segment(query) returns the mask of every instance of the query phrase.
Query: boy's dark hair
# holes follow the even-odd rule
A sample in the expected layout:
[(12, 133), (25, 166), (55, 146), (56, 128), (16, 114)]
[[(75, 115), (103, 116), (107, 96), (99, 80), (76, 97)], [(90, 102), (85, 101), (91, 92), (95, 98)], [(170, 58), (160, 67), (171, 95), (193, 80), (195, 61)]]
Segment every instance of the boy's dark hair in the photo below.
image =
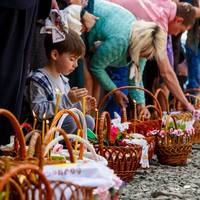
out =
[(181, 17), (184, 19), (183, 24), (183, 25), (188, 26), (193, 26), (195, 22), (196, 14), (195, 8), (190, 4), (185, 2), (179, 2), (181, 3), (177, 3), (177, 9), (176, 16)]
[(85, 45), (83, 41), (79, 35), (74, 31), (72, 30), (68, 30), (68, 33), (65, 34), (65, 40), (57, 43), (53, 43), (52, 39), (52, 35), (51, 34), (47, 34), (44, 41), (44, 45), (46, 53), (47, 58), (50, 59), (51, 55), (51, 51), (55, 49), (56, 50), (57, 50), (59, 54), (66, 53), (68, 53), (74, 55), (78, 57), (80, 56), (84, 56), (85, 52)]

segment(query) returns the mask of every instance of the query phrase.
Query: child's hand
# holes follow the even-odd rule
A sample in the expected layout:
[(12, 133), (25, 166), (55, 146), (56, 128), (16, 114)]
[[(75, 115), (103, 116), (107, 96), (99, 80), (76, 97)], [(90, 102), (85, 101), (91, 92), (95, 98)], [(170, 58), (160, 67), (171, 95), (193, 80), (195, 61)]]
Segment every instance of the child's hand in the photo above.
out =
[(73, 87), (73, 89), (72, 87), (68, 93), (68, 96), (71, 102), (74, 103), (81, 101), (82, 97), (83, 97), (87, 96), (88, 92), (86, 88), (81, 88)]
[(89, 95), (87, 96), (86, 97), (85, 105), (86, 103), (85, 108), (86, 106), (86, 113), (90, 114), (94, 114), (91, 112), (94, 112), (96, 107), (97, 107), (96, 103), (96, 99), (93, 97)]

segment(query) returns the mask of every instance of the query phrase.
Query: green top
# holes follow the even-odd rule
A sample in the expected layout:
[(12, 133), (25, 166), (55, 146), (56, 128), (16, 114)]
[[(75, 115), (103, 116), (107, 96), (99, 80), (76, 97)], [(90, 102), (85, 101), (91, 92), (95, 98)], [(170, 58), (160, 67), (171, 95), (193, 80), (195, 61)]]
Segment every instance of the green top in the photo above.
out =
[(100, 41), (102, 42), (95, 52), (91, 60), (90, 67), (91, 72), (95, 76), (102, 86), (106, 91), (110, 91), (117, 88), (104, 69), (110, 65), (113, 67), (121, 67), (128, 64), (127, 59), (127, 51), (129, 46), (129, 42), (134, 22), (136, 19), (129, 11), (118, 5), (102, 0), (94, 0), (94, 15), (99, 17), (95, 25), (92, 29), (88, 34), (88, 40), (89, 48), (93, 47), (95, 41)]

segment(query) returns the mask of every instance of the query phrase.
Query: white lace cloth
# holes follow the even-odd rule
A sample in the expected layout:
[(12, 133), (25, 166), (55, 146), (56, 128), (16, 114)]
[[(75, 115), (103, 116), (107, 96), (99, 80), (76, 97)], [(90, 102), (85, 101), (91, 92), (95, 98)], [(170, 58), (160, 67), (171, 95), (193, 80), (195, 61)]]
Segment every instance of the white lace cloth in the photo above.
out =
[(140, 163), (143, 169), (144, 168), (149, 168), (148, 152), (148, 148), (149, 149), (147, 141), (144, 139), (126, 139), (122, 140), (124, 141), (128, 144), (136, 144), (142, 146), (142, 154), (141, 158)]

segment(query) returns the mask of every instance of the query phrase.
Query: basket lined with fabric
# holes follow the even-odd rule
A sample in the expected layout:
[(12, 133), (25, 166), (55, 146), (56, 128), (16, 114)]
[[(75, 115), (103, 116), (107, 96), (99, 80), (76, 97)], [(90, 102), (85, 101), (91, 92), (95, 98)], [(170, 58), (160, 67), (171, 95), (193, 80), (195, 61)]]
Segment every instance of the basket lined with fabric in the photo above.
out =
[[(98, 138), (99, 144), (94, 146), (97, 153), (106, 158), (109, 167), (114, 170), (114, 171), (122, 180), (126, 181), (130, 181), (132, 178), (139, 165), (140, 159), (141, 159), (142, 147), (138, 145), (113, 146), (110, 143), (111, 125), (111, 121), (110, 116), (108, 112), (103, 112), (100, 118), (98, 133)], [(104, 140), (105, 136), (106, 136), (108, 143), (108, 145), (104, 145)]]
[[(154, 153), (155, 143), (155, 138), (151, 136), (152, 137), (147, 136), (146, 133), (150, 130), (158, 130), (161, 128), (162, 122), (161, 120), (162, 112), (160, 105), (158, 101), (153, 94), (149, 91), (143, 88), (138, 87), (134, 86), (124, 86), (113, 90), (106, 95), (104, 97), (99, 106), (99, 110), (102, 109), (109, 96), (110, 96), (115, 92), (119, 90), (129, 89), (130, 90), (139, 90), (143, 91), (153, 98), (154, 104), (156, 105), (149, 105), (143, 108), (139, 114), (139, 119), (135, 116), (137, 112), (135, 107), (134, 110), (132, 110), (133, 119), (131, 119), (128, 121), (132, 123), (129, 124), (129, 130), (128, 128), (127, 133), (136, 132), (134, 133), (139, 133), (145, 135), (146, 138), (149, 146), (149, 159), (151, 159)], [(152, 117), (154, 114), (154, 119), (143, 119), (143, 114), (145, 110), (149, 110), (150, 109), (155, 112), (153, 112)], [(122, 121), (125, 122), (126, 122), (128, 117), (127, 116), (126, 108), (122, 108)]]
[(171, 116), (167, 116), (166, 125), (164, 130), (161, 130), (157, 136), (156, 147), (156, 151), (158, 159), (161, 164), (168, 165), (176, 165), (174, 166), (181, 165), (185, 165), (187, 162), (188, 155), (190, 154), (192, 150), (193, 132), (190, 133), (190, 135), (187, 131), (183, 131), (175, 132), (178, 134), (172, 134), (168, 128), (169, 121), (170, 117), (172, 120), (173, 118), (174, 130), (171, 131), (178, 131), (177, 126), (175, 119)]
[[(190, 121), (194, 119), (195, 119), (193, 126), (195, 129), (195, 134), (193, 138), (193, 143), (198, 144), (200, 143), (200, 124), (199, 113), (200, 103), (200, 99), (199, 97), (194, 95), (195, 94), (191, 94), (188, 92), (200, 92), (200, 89), (190, 89), (192, 90), (187, 90), (186, 96), (190, 102), (194, 104), (195, 109), (197, 109), (193, 114), (190, 112), (183, 112), (176, 114), (171, 115), (173, 116), (177, 119), (186, 121)], [(196, 115), (198, 116), (195, 116)]]
[(92, 187), (87, 187), (81, 186), (65, 181), (50, 181), (52, 189), (53, 189), (53, 200), (58, 200), (56, 199), (63, 200), (69, 200), (67, 199), (74, 200), (94, 200), (93, 190), (96, 188)]
[[(77, 129), (81, 130), (80, 131), (80, 137), (85, 138), (86, 138), (87, 132), (86, 134), (87, 129), (86, 131), (86, 125), (85, 125), (86, 123), (83, 115), (82, 112), (77, 109), (73, 109), (67, 110), (69, 109), (64, 109), (60, 111), (55, 115), (55, 116), (52, 122), (51, 127), (51, 128), (53, 127), (57, 127), (59, 120), (65, 115), (70, 115), (74, 120), (77, 126)], [(83, 159), (83, 155), (84, 149), (83, 151), (84, 146), (83, 143), (80, 143), (80, 152), (79, 159)], [(81, 123), (79, 119), (79, 118), (82, 119), (83, 126)], [(48, 142), (50, 142), (52, 138), (51, 139), (50, 137)]]

